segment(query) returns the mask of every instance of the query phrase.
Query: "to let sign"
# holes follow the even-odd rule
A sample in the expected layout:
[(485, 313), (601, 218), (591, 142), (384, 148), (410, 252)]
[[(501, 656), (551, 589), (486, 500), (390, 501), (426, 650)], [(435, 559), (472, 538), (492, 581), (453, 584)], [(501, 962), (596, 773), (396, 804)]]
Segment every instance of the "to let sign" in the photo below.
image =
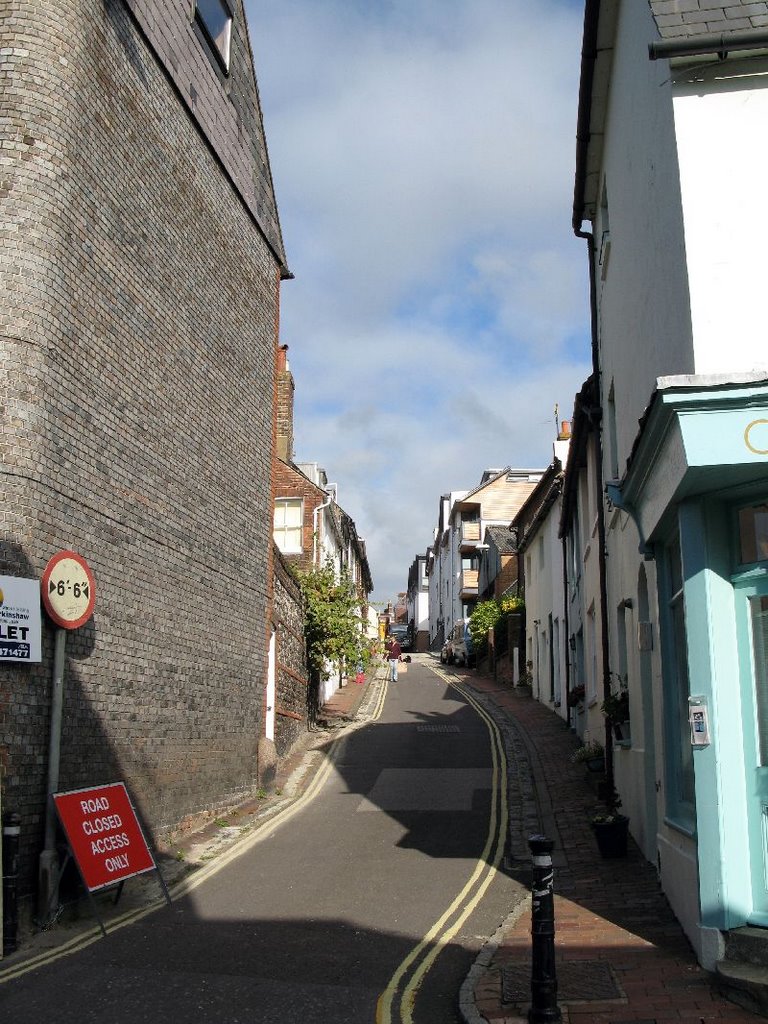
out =
[(0, 576), (0, 661), (26, 662), (41, 662), (41, 621), (39, 587), (35, 579)]
[(117, 783), (103, 786), (53, 795), (53, 799), (63, 828), (87, 889), (94, 891), (156, 868), (124, 784)]

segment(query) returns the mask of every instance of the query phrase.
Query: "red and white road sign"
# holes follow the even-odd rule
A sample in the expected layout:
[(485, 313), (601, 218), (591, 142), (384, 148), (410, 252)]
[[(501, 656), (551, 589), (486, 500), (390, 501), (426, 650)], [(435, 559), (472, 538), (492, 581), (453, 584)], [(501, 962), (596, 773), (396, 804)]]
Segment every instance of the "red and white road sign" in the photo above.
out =
[(116, 783), (77, 791), (55, 794), (53, 798), (61, 823), (85, 884), (90, 891), (95, 891), (157, 867), (149, 849), (124, 784)]
[(59, 626), (65, 629), (75, 629), (85, 624), (93, 613), (95, 602), (95, 581), (92, 573), (84, 558), (74, 551), (66, 550), (58, 553), (50, 559), (44, 571), (41, 583), (42, 599), (47, 612), (53, 621)]

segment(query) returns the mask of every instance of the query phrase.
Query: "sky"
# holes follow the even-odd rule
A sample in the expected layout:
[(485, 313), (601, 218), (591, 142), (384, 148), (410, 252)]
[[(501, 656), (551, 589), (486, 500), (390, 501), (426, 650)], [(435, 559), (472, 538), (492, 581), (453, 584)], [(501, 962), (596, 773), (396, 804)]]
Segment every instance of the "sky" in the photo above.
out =
[(487, 467), (543, 468), (551, 462), (557, 404), (561, 419), (570, 419), (575, 394), (590, 372), (587, 250), (571, 229), (583, 1), (570, 0), (245, 0), (286, 255), (294, 278), (281, 286), (281, 336), (295, 381), (295, 462), (318, 462), (338, 488), (338, 499), (366, 543), (376, 601), (387, 601), (406, 589), (409, 566), (433, 541), (441, 493), (475, 488)]

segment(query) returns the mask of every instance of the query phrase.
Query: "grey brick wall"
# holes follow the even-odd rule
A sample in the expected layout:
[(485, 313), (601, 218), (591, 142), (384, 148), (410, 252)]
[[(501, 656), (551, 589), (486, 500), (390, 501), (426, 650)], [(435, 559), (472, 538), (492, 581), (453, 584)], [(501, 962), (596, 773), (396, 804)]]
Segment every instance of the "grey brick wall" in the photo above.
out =
[[(268, 559), (271, 536), (270, 476), (279, 262), (121, 0), (0, 0), (0, 398), (4, 412), (0, 445), (0, 572), (38, 577), (55, 551), (70, 547), (84, 554), (96, 576), (98, 598), (93, 621), (68, 637), (61, 790), (124, 779), (155, 839), (163, 840), (203, 809), (224, 806), (250, 794), (257, 783), (257, 746), (263, 730)], [(53, 629), (44, 627), (44, 660), (40, 667), (0, 667), (0, 759), (3, 807), (22, 813), (23, 892), (32, 893), (44, 808)], [(158, 17), (187, 0), (155, 4)]]
[(710, 33), (725, 34), (768, 28), (768, 2), (764, 0), (648, 0), (661, 38), (670, 39)]

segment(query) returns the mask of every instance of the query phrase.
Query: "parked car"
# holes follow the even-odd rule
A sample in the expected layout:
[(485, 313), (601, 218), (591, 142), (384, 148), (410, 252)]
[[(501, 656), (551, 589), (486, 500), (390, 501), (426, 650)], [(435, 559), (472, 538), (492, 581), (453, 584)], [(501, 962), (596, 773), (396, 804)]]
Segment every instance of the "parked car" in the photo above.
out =
[(398, 642), (402, 651), (408, 650), (412, 647), (409, 627), (405, 624), (394, 624), (389, 626), (389, 636), (395, 638)]
[(450, 658), (449, 663), (454, 663), (465, 666), (471, 665), (474, 660), (473, 642), (469, 629), (469, 620), (462, 619), (455, 623), (448, 642)]

